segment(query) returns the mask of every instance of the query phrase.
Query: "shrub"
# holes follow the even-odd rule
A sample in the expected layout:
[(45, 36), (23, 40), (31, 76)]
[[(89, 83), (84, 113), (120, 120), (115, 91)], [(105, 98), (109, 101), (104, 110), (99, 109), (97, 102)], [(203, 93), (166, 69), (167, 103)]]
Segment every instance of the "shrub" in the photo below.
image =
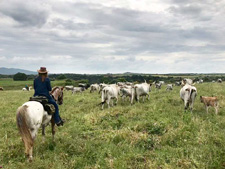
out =
[(65, 83), (65, 85), (73, 85), (73, 83), (71, 79), (67, 79)]
[(23, 73), (18, 72), (18, 73), (13, 76), (13, 80), (16, 81), (26, 81), (27, 79), (27, 75)]

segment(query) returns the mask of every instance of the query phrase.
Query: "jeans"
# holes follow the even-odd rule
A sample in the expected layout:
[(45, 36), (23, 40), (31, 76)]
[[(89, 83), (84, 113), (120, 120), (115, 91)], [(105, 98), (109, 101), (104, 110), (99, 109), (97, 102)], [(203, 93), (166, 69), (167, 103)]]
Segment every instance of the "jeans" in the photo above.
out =
[(53, 104), (55, 108), (55, 112), (53, 116), (54, 118), (54, 120), (56, 124), (60, 122), (61, 120), (60, 116), (59, 115), (59, 110), (58, 106), (56, 102), (53, 98), (52, 98), (48, 100), (48, 103)]

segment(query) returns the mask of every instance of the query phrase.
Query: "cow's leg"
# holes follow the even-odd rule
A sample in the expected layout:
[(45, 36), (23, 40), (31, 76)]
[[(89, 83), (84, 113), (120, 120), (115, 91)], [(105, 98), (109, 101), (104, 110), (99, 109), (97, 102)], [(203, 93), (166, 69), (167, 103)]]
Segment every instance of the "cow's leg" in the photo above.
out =
[(114, 99), (111, 99), (111, 105), (113, 108), (114, 104)]
[(125, 95), (122, 96), (122, 101), (125, 102)]
[(54, 140), (55, 136), (54, 138), (55, 134), (55, 122), (53, 118), (51, 120), (52, 134), (52, 138), (54, 142)]
[[(185, 108), (184, 106), (184, 111), (186, 111), (189, 107), (189, 101), (184, 101), (184, 104)], [(191, 107), (189, 108), (191, 109)], [(192, 111), (193, 110), (191, 110), (191, 111)]]
[(215, 103), (214, 108), (215, 106), (215, 110), (216, 116), (218, 114), (219, 104), (220, 103)]
[(133, 104), (133, 100), (131, 95), (129, 98), (130, 102), (130, 104)]
[(207, 105), (205, 106), (206, 112), (208, 115), (208, 106)]
[(139, 104), (139, 95), (137, 95), (137, 101)]
[(215, 112), (217, 116), (218, 113), (218, 106), (215, 106)]
[(192, 113), (194, 102), (193, 100), (190, 104), (190, 110)]
[(45, 126), (46, 125), (42, 124), (42, 141), (44, 144), (45, 140)]
[(189, 106), (188, 107), (188, 102), (186, 101), (184, 101), (185, 109), (184, 107), (185, 112)]
[(115, 103), (117, 106), (118, 102), (118, 97), (116, 97), (116, 101)]
[(108, 98), (107, 100), (108, 108), (110, 108), (110, 100), (112, 99)]

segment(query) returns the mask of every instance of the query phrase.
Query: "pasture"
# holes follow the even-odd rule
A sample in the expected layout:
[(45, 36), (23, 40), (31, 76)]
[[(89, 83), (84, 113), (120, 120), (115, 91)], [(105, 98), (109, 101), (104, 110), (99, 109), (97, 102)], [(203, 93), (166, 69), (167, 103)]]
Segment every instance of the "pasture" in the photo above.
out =
[[(198, 94), (194, 106), (193, 113), (184, 112), (184, 105), (179, 96), (180, 87), (175, 86), (172, 91), (166, 91), (166, 85), (163, 85), (161, 90), (157, 90), (153, 86), (150, 95), (150, 101), (141, 102), (130, 105), (128, 101), (124, 103), (119, 100), (118, 105), (112, 108), (101, 110), (101, 106), (97, 106), (101, 101), (100, 95), (96, 92), (92, 93), (88, 91), (72, 95), (71, 91), (64, 91), (64, 104), (59, 107), (61, 116), (66, 120), (65, 126), (57, 128), (56, 133), (55, 142), (52, 141), (50, 126), (46, 128), (46, 141), (42, 144), (41, 129), (35, 141), (34, 150), (34, 159), (32, 163), (29, 163), (24, 155), (24, 146), (19, 135), (16, 123), (16, 110), (20, 106), (32, 96), (34, 91), (26, 92), (19, 90), (7, 90), (0, 92), (0, 110), (1, 114), (0, 141), (0, 165), (4, 168), (38, 168), (42, 169), (65, 168), (114, 168), (118, 169), (123, 168), (186, 168), (225, 168), (225, 112), (224, 108), (225, 104), (225, 84), (211, 83), (196, 84)], [(215, 115), (213, 107), (209, 109), (209, 114), (207, 114), (203, 105), (200, 101), (200, 95), (207, 96), (218, 96), (220, 104), (219, 114)]]

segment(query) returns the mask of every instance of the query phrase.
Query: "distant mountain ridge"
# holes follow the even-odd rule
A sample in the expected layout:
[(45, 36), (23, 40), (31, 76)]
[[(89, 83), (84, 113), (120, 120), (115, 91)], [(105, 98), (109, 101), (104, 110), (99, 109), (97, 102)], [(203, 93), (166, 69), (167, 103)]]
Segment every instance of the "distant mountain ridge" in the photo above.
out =
[(37, 74), (37, 72), (27, 70), (14, 68), (10, 68), (0, 67), (0, 74), (5, 75), (13, 75), (19, 72), (22, 73), (24, 73), (28, 75), (35, 74)]

